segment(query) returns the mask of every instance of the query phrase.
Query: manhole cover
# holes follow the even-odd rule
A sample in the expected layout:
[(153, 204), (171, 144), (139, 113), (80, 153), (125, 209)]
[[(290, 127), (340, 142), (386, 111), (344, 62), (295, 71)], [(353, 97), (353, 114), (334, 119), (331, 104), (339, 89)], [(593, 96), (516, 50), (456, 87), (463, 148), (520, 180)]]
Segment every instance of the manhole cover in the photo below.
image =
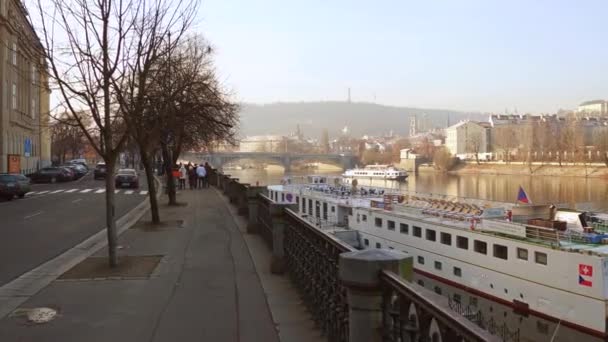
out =
[(58, 311), (54, 309), (46, 307), (39, 307), (41, 308), (23, 309), (19, 309), (13, 312), (12, 316), (17, 317), (25, 318), (28, 323), (38, 324), (42, 324), (47, 323), (57, 317)]

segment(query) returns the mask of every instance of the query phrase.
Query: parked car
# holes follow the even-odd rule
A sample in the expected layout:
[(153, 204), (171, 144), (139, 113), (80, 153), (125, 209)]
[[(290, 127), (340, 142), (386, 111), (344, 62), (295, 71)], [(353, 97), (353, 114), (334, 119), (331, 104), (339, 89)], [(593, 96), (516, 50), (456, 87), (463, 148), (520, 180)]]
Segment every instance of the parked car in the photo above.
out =
[(128, 187), (131, 188), (139, 188), (139, 179), (136, 170), (132, 169), (119, 169), (115, 177), (115, 184), (116, 188)]
[(74, 159), (66, 162), (66, 164), (77, 165), (78, 165), (82, 166), (88, 170), (89, 168), (87, 164), (85, 159)]
[(67, 164), (65, 165), (60, 165), (60, 167), (67, 168), (71, 170), (75, 173), (75, 179), (78, 179), (84, 176), (89, 171), (81, 165), (79, 164)]
[(24, 195), (31, 190), (30, 185), (30, 180), (26, 177), (20, 174), (0, 174), (0, 196), (10, 200), (15, 196), (22, 198), (26, 196)]
[(94, 179), (96, 180), (105, 178), (107, 174), (107, 168), (105, 163), (98, 163), (95, 168), (94, 171)]
[(47, 167), (29, 175), (28, 175), (33, 182), (46, 182), (55, 183), (59, 181), (68, 181), (73, 179), (74, 175), (72, 171), (66, 168), (60, 167)]

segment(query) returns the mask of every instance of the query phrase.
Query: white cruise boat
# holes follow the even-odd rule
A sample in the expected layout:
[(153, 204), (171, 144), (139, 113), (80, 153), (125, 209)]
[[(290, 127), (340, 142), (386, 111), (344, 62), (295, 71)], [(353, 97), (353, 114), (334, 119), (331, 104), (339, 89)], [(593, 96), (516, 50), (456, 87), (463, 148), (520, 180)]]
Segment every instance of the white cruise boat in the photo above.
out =
[[(512, 308), (504, 311), (505, 320), (517, 325), (511, 328), (518, 329), (527, 326), (524, 340), (535, 341), (549, 340), (555, 332), (558, 341), (604, 340), (607, 336), (608, 299), (608, 234), (587, 226), (590, 221), (596, 227), (608, 227), (605, 222), (596, 223), (601, 217), (547, 205), (525, 206), (428, 194), (398, 193), (394, 190), (364, 187), (355, 188), (318, 176), (312, 176), (308, 184), (288, 184), (268, 186), (268, 196), (276, 202), (297, 204), (298, 214), (325, 230), (332, 232), (347, 230), (357, 230), (359, 248), (384, 248), (401, 250), (413, 256), (415, 276), (423, 287), (422, 278), (433, 284), (443, 284), (459, 291), (458, 301), (464, 292), (471, 296), (470, 303), (494, 318), (498, 307)], [(478, 305), (478, 298), (482, 298), (491, 304)]]
[(358, 168), (346, 170), (342, 176), (346, 178), (375, 179), (380, 179), (402, 181), (406, 180), (408, 176), (406, 170), (399, 169), (389, 165), (369, 165), (363, 168)]

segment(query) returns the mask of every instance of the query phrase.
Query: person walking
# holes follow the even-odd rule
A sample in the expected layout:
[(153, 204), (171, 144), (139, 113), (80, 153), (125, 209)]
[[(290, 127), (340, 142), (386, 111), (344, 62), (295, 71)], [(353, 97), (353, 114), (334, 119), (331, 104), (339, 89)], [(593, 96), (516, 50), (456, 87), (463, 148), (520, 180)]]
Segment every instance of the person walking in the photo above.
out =
[(198, 165), (196, 164), (195, 164), (190, 168), (189, 173), (189, 181), (190, 189), (192, 190), (197, 188), (197, 175), (196, 170)]
[(205, 187), (207, 187), (208, 188), (210, 184), (209, 183), (209, 178), (211, 174), (211, 166), (207, 163), (209, 162), (205, 162), (204, 166), (206, 173), (204, 180)]
[(180, 190), (185, 190), (186, 186), (187, 171), (185, 166), (182, 164), (180, 167), (179, 171), (180, 173), (179, 182), (179, 186)]
[(196, 172), (198, 180), (198, 186), (202, 189), (204, 186), (204, 180), (206, 176), (206, 171), (203, 165), (199, 165), (196, 170)]

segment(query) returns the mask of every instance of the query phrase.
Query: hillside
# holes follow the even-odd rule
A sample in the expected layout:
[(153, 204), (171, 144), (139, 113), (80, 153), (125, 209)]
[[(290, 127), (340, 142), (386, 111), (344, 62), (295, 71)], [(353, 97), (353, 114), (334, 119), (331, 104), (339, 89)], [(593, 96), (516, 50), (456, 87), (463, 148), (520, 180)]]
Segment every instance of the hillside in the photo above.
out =
[(428, 109), (404, 107), (395, 107), (369, 103), (327, 102), (299, 102), (297, 103), (247, 104), (242, 104), (241, 113), (241, 136), (246, 136), (266, 134), (286, 134), (295, 131), (298, 124), (305, 135), (309, 137), (319, 138), (325, 128), (329, 130), (330, 137), (337, 135), (344, 126), (348, 126), (352, 135), (359, 136), (363, 134), (378, 135), (385, 134), (392, 130), (395, 134), (408, 135), (411, 115), (417, 115), (418, 121), (426, 114), (426, 128), (441, 128), (446, 127), (448, 120), (453, 124), (463, 119), (486, 120), (486, 116), (479, 113), (468, 113), (438, 109)]

